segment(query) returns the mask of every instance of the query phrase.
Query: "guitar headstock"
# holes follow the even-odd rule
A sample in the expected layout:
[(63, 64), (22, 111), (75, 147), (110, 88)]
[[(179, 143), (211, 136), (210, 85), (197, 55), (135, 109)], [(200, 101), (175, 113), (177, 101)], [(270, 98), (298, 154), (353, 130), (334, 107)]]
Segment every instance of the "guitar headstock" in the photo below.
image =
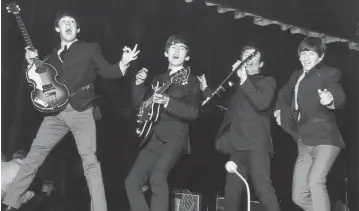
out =
[(182, 84), (182, 85), (187, 83), (188, 78), (190, 74), (190, 67), (185, 67), (187, 68), (184, 68), (176, 72), (171, 78), (171, 82), (177, 84)]
[(18, 14), (20, 12), (20, 8), (19, 5), (18, 5), (14, 2), (12, 3), (7, 4), (6, 8), (8, 12), (9, 13)]

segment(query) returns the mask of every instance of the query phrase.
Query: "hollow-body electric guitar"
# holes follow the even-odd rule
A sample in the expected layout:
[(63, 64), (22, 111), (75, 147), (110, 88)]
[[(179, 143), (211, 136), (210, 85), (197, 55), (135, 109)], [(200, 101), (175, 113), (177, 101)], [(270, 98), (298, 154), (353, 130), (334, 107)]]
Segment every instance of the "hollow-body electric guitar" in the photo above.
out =
[[(31, 93), (31, 99), (34, 106), (38, 111), (46, 113), (55, 112), (63, 109), (67, 104), (69, 96), (69, 92), (67, 88), (64, 84), (58, 82), (56, 78), (58, 74), (56, 69), (51, 65), (42, 61), (35, 57), (33, 65), (26, 71), (26, 75), (27, 81), (35, 88)], [(18, 25), (23, 36), (26, 44), (31, 47), (29, 49), (35, 51), (35, 49), (26, 28), (22, 19), (20, 15), (20, 10), (19, 6), (14, 3), (7, 4), (7, 9), (9, 13), (13, 13), (16, 18)]]
[(153, 101), (154, 95), (155, 94), (161, 94), (165, 92), (172, 84), (183, 84), (187, 83), (190, 72), (190, 67), (186, 67), (178, 71), (166, 82), (160, 88), (158, 81), (153, 95), (148, 99), (142, 103), (142, 106), (141, 106), (137, 115), (137, 122), (138, 126), (136, 130), (136, 133), (139, 138), (147, 138), (147, 137), (150, 133), (154, 124), (158, 119), (160, 114), (161, 108), (161, 104), (156, 103)]

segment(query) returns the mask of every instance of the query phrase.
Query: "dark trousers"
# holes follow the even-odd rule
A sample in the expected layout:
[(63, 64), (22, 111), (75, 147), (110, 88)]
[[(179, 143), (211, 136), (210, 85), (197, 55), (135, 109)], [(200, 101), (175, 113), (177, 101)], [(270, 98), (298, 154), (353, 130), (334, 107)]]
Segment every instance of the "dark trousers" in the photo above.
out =
[[(140, 152), (130, 172), (125, 181), (125, 186), (131, 209), (131, 211), (168, 211), (169, 205), (169, 191), (167, 177), (169, 172), (180, 158), (183, 150), (183, 143), (166, 143), (159, 140), (154, 134), (148, 144), (140, 151)], [(142, 188), (148, 181), (152, 192), (151, 201), (151, 209), (147, 204)]]
[[(247, 179), (249, 174), (250, 175), (255, 193), (266, 211), (278, 211), (280, 210), (278, 201), (271, 181), (270, 174), (270, 154), (267, 148), (261, 146), (257, 146), (250, 150), (238, 151), (231, 154), (230, 160), (236, 163), (238, 167), (238, 171), (243, 177)], [(225, 211), (236, 211), (240, 210), (241, 199), (243, 198), (243, 194), (245, 189), (245, 185), (241, 179), (235, 174), (231, 173), (227, 173), (226, 179), (225, 190)]]

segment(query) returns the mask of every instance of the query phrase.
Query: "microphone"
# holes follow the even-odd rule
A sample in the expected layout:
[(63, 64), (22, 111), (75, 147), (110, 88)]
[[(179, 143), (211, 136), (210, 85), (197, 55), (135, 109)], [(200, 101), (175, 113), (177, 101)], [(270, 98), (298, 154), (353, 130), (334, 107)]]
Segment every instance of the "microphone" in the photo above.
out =
[(250, 211), (250, 191), (248, 183), (244, 177), (237, 171), (237, 167), (236, 163), (232, 161), (228, 161), (225, 166), (225, 167), (227, 171), (227, 172), (231, 173), (235, 173), (245, 184), (247, 192), (247, 211)]
[(232, 161), (228, 161), (225, 166), (226, 170), (230, 173), (236, 173), (237, 171), (237, 165)]

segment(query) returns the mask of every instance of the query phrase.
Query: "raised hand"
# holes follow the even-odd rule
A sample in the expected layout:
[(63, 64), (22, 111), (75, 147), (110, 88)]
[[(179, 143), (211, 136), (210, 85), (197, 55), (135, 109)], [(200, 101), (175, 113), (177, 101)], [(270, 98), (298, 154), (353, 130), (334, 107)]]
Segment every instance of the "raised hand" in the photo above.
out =
[(149, 71), (145, 68), (143, 68), (137, 73), (135, 79), (136, 77), (136, 85), (141, 84), (144, 82), (147, 77), (147, 72)]
[(33, 64), (33, 60), (38, 57), (38, 51), (36, 50), (34, 51), (29, 49), (32, 47), (28, 46), (26, 47), (25, 48), (25, 57), (29, 65), (32, 65)]
[(198, 79), (200, 83), (200, 90), (203, 91), (208, 87), (207, 84), (205, 76), (205, 74), (200, 75), (202, 76), (197, 76)]
[(120, 61), (124, 64), (122, 65), (128, 66), (130, 62), (137, 59), (137, 55), (138, 55), (140, 51), (136, 49), (138, 45), (136, 44), (133, 49), (128, 48), (130, 47), (125, 46), (123, 49), (122, 60)]
[(323, 90), (319, 89), (318, 88), (318, 92), (320, 99), (320, 103), (325, 106), (326, 106), (330, 105), (333, 101), (334, 99), (332, 94), (326, 89)]
[[(240, 67), (237, 71), (237, 76), (240, 78), (241, 82), (246, 80), (247, 78), (247, 72), (245, 66), (245, 64), (241, 66), (241, 69)], [(238, 60), (232, 65), (232, 71), (235, 71), (239, 66), (240, 65), (241, 65), (242, 61)]]
[[(232, 71), (235, 71), (242, 62), (243, 61), (237, 60), (232, 66)], [(242, 66), (242, 68), (243, 68), (243, 67)]]

